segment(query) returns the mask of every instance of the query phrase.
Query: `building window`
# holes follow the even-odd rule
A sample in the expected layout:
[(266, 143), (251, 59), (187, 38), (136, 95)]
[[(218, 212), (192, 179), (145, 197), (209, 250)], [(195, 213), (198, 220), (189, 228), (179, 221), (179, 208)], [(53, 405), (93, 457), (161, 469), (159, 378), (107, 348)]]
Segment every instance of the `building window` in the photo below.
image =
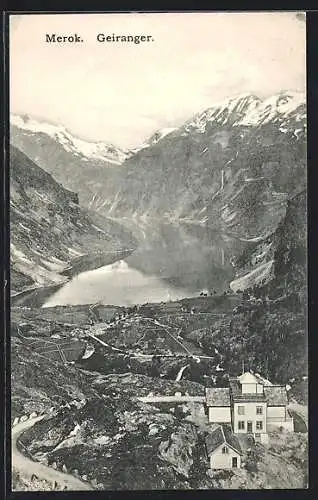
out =
[(229, 453), (228, 452), (228, 449), (225, 445), (222, 449), (222, 453), (225, 454)]
[(261, 406), (257, 406), (256, 409), (256, 414), (258, 415), (262, 415), (263, 413), (263, 407)]
[(256, 424), (256, 429), (259, 430), (263, 430), (263, 422), (261, 421), (257, 421)]
[(240, 415), (244, 415), (245, 413), (245, 407), (243, 406), (238, 406), (238, 414)]
[(238, 429), (240, 430), (244, 430), (245, 428), (245, 422), (243, 421), (238, 421)]

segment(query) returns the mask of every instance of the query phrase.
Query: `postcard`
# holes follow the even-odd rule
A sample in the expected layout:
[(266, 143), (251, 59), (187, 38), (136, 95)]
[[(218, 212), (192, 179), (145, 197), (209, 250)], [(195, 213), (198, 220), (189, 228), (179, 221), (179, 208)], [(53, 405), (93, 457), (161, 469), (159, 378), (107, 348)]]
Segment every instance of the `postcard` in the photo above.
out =
[(10, 259), (12, 491), (306, 489), (308, 485), (307, 230), (306, 89), (306, 20), (304, 12), (246, 12), (12, 13), (9, 18), (10, 139)]

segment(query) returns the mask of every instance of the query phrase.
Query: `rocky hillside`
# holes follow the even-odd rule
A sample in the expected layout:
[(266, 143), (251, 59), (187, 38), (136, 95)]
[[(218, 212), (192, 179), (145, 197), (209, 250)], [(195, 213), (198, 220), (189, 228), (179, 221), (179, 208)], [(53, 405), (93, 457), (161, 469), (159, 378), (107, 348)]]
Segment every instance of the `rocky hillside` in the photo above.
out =
[(49, 416), (24, 435), (22, 439), (23, 445), (28, 448), (34, 459), (61, 469), (63, 465), (72, 473), (86, 476), (86, 480), (94, 480), (101, 485), (101, 489), (140, 489), (189, 487), (188, 479), (193, 461), (192, 454), (198, 438), (196, 427), (188, 420), (182, 421), (168, 409), (160, 409), (130, 400), (137, 395), (140, 389), (155, 388), (160, 391), (164, 383), (160, 379), (154, 380), (148, 377), (129, 374), (102, 376), (81, 372), (70, 364), (66, 367), (27, 348), (18, 338), (14, 338), (12, 360), (14, 368), (12, 373), (13, 407), (12, 419), (35, 412), (39, 413), (43, 412)]
[(72, 260), (88, 253), (115, 252), (132, 244), (129, 232), (102, 217), (98, 217), (98, 226), (95, 217), (79, 207), (77, 194), (66, 189), (56, 182), (52, 176), (39, 167), (17, 148), (12, 147), (10, 151), (10, 214), (11, 236), (11, 289), (13, 293), (32, 287), (54, 284), (66, 280), (59, 273), (65, 268), (69, 266)]
[(111, 144), (89, 142), (78, 138), (73, 135), (63, 126), (57, 126), (30, 118), (28, 115), (11, 115), (10, 122), (10, 142), (19, 149), (38, 165), (49, 173), (60, 183), (67, 188), (79, 194), (80, 204), (95, 210), (99, 209), (104, 200), (100, 198), (100, 191), (103, 192), (103, 186), (108, 179), (132, 152), (123, 150)]
[[(302, 488), (307, 468), (306, 455), (306, 435), (281, 433), (271, 440), (268, 448), (259, 447), (255, 451), (255, 456), (245, 462), (252, 466), (238, 471), (224, 471), (220, 474), (209, 471), (204, 448), (204, 441), (208, 428), (204, 410), (190, 405), (152, 405), (137, 401), (135, 397), (149, 390), (160, 393), (172, 393), (181, 388), (179, 383), (130, 373), (101, 375), (84, 371), (71, 364), (65, 365), (30, 349), (21, 338), (14, 337), (12, 344), (12, 388), (13, 392), (12, 411), (13, 422), (25, 415), (44, 413), (45, 417), (19, 438), (25, 454), (34, 460), (61, 471), (71, 474), (92, 485), (96, 490), (217, 489)], [(183, 391), (203, 393), (202, 385), (183, 381)], [(24, 489), (23, 484), (15, 477), (18, 488)], [(38, 484), (33, 489), (41, 489), (44, 485)]]
[(105, 202), (104, 208), (113, 214), (120, 214), (190, 220), (205, 221), (230, 235), (251, 240), (269, 233), (284, 215), (287, 198), (303, 188), (306, 180), (305, 169), (306, 161), (305, 144), (306, 128), (304, 95), (287, 91), (262, 101), (255, 96), (245, 95), (224, 101), (197, 115), (182, 126), (165, 134), (159, 134), (160, 140), (149, 142), (147, 147), (142, 148), (124, 162), (123, 166), (110, 181), (112, 193)]

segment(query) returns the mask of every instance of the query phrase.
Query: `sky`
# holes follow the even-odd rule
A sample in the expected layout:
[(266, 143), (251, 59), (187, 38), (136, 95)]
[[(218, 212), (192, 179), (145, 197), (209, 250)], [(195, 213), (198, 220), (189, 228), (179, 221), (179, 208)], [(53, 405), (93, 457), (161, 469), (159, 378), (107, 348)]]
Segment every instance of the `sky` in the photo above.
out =
[[(305, 91), (306, 27), (303, 14), (294, 12), (274, 13), (199, 13), (66, 14), (10, 15), (10, 112), (25, 114), (64, 126), (75, 135), (89, 140), (109, 142), (124, 148), (138, 146), (158, 128), (178, 126), (198, 112), (225, 98), (248, 92), (264, 97), (286, 90)], [(155, 41), (140, 44), (110, 43), (98, 43), (96, 37), (98, 33), (122, 35), (151, 35)], [(76, 33), (84, 39), (82, 43), (71, 44), (46, 43), (45, 33), (67, 35)]]

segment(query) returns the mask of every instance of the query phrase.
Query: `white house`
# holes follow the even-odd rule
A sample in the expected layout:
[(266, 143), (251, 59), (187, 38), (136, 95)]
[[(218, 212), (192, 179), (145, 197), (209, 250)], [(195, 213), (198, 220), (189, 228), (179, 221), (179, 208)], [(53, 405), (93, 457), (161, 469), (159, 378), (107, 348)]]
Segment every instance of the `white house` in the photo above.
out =
[(241, 376), (234, 378), (230, 378), (230, 383), (228, 388), (206, 388), (206, 401), (208, 409), (209, 422), (214, 423), (231, 423), (234, 434), (240, 434), (244, 433), (253, 435), (255, 439), (264, 443), (268, 441), (268, 430), (277, 427), (283, 427), (291, 431), (294, 431), (293, 419), (289, 413), (287, 407), (288, 403), (286, 386), (280, 385), (264, 384), (264, 379), (249, 372), (245, 372)]
[(205, 444), (207, 456), (209, 460), (211, 469), (220, 469), (241, 468), (241, 461), (242, 451), (238, 439), (233, 433), (230, 425), (220, 425), (210, 433), (206, 438)]
[(214, 423), (231, 423), (231, 407), (230, 388), (206, 388), (206, 401), (208, 412), (208, 416), (209, 422)]

